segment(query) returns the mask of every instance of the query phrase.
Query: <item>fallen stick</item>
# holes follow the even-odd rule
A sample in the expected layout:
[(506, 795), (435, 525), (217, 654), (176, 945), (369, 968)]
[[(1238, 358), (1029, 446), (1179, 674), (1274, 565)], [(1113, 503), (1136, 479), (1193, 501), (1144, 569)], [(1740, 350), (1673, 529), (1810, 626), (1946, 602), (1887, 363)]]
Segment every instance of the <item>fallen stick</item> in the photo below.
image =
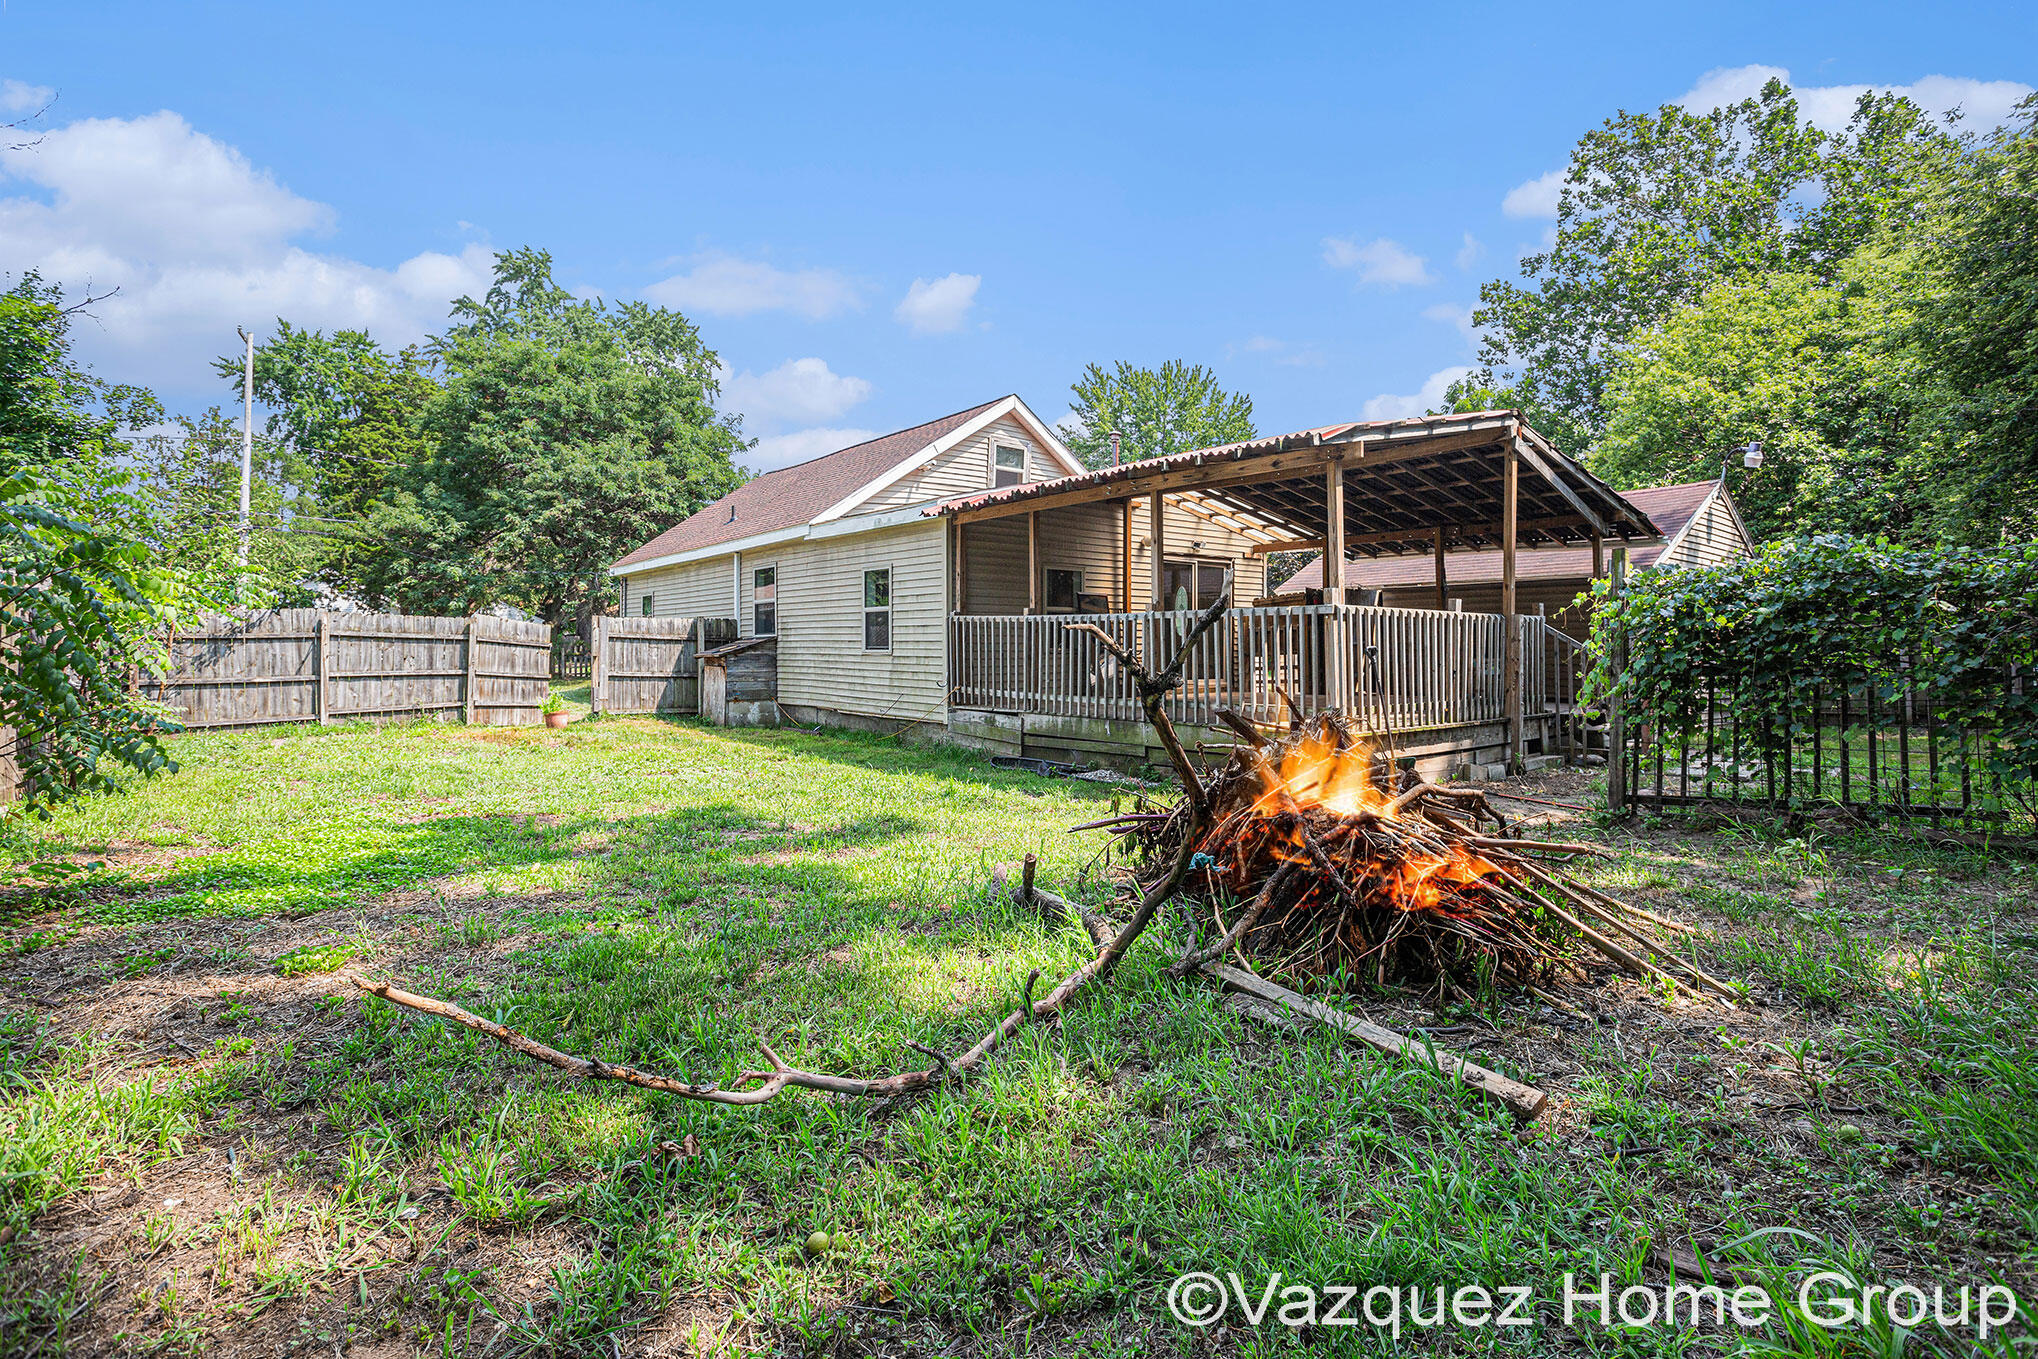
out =
[[(1118, 933), (1116, 927), (1099, 915), (1044, 888), (1028, 884), (1029, 875), (1022, 874), (1021, 881), (1011, 885), (1006, 891), (1012, 901), (1023, 908), (1036, 911), (1051, 925), (1080, 924), (1090, 936), (1094, 945), (1100, 948)], [(1000, 864), (993, 869), (994, 892), (1004, 884), (1008, 875), (1008, 865)]]
[(1491, 1071), (1459, 1056), (1409, 1038), (1295, 992), (1248, 971), (1220, 963), (1208, 963), (1201, 969), (1231, 988), (1273, 1003), (1340, 1030), (1376, 1050), (1405, 1058), (1458, 1079), (1468, 1087), (1506, 1107), (1519, 1121), (1531, 1121), (1538, 1115), (1548, 1098), (1546, 1092)]

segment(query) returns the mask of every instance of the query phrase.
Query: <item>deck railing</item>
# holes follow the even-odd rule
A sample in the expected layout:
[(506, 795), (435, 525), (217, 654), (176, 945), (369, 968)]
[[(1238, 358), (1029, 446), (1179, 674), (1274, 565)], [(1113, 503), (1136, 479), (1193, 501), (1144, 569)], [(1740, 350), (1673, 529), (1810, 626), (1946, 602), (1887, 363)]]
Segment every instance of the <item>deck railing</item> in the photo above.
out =
[[(1218, 709), (1230, 708), (1253, 720), (1278, 724), (1334, 707), (1353, 713), (1365, 725), (1399, 732), (1501, 720), (1505, 717), (1504, 665), (1506, 620), (1500, 615), (1354, 606), (1318, 605), (1230, 610), (1196, 643), (1185, 662), (1183, 682), (1166, 699), (1167, 714), (1177, 722), (1214, 726)], [(1142, 660), (1166, 661), (1195, 623), (1193, 612), (1150, 612), (1129, 614), (959, 615), (950, 619), (950, 703), (957, 707), (1131, 721), (1143, 717), (1130, 679), (1096, 634), (1070, 625), (1089, 623)], [(1520, 616), (1524, 711), (1541, 713), (1554, 695), (1544, 624), (1537, 617)]]

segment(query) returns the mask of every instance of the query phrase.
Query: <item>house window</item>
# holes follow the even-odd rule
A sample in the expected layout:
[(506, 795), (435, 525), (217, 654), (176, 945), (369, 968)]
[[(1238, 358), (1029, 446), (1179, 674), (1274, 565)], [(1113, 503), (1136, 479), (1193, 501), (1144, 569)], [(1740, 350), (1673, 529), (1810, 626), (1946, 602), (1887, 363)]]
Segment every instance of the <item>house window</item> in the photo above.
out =
[(1212, 605), (1223, 591), (1226, 569), (1223, 565), (1205, 562), (1168, 560), (1163, 563), (1162, 600), (1159, 607), (1165, 610), (1203, 610)]
[(759, 636), (775, 635), (775, 566), (756, 569), (753, 574), (753, 634)]
[(647, 592), (641, 596), (639, 603), (641, 616), (649, 616), (653, 614), (654, 594)]
[(1024, 447), (997, 445), (994, 449), (994, 489), (1018, 485), (1026, 481), (1026, 451)]
[(863, 623), (865, 651), (889, 651), (891, 647), (891, 631), (890, 568), (866, 570), (863, 576)]
[(1082, 574), (1080, 570), (1058, 569), (1048, 569), (1045, 574), (1045, 604), (1047, 608), (1074, 611), (1078, 608), (1082, 587)]

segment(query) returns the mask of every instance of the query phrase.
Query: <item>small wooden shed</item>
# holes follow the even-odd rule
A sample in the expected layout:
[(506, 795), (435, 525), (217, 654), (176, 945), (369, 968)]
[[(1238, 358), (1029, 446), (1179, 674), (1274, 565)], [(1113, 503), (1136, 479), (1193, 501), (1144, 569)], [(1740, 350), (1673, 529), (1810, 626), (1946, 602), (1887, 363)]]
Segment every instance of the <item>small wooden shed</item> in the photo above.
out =
[(722, 726), (777, 725), (777, 636), (767, 635), (746, 638), (700, 653), (701, 713), (710, 723)]

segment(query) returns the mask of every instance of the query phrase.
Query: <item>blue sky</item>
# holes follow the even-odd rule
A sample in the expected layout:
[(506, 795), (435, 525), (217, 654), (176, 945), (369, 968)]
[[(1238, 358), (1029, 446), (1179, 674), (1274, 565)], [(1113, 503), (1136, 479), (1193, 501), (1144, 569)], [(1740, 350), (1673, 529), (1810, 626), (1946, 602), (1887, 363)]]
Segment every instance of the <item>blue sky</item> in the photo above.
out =
[(1853, 85), (1902, 86), (1993, 118), (2038, 77), (2038, 7), (1860, 5), (1240, 7), (686, 7), (670, 5), (167, 5), (7, 0), (0, 21), (0, 118), (42, 114), (37, 145), (0, 152), (0, 271), (34, 267), (74, 288), (120, 288), (80, 337), (99, 372), (155, 386), (176, 410), (229, 399), (206, 368), (242, 324), (361, 325), (395, 343), (435, 328), (452, 296), (481, 285), (490, 249), (530, 244), (550, 249), (568, 286), (679, 305), (729, 366), (726, 401), (763, 440), (752, 462), (774, 466), (1016, 390), (1049, 420), (1067, 411), (1069, 384), (1087, 361), (1190, 359), (1252, 396), (1263, 432), (1416, 410), (1473, 356), (1465, 318), (1479, 287), (1544, 238), (1555, 201), (1547, 182), (1579, 135), (1619, 109), (1736, 97), (1784, 70), (1813, 107), (1841, 117)]

